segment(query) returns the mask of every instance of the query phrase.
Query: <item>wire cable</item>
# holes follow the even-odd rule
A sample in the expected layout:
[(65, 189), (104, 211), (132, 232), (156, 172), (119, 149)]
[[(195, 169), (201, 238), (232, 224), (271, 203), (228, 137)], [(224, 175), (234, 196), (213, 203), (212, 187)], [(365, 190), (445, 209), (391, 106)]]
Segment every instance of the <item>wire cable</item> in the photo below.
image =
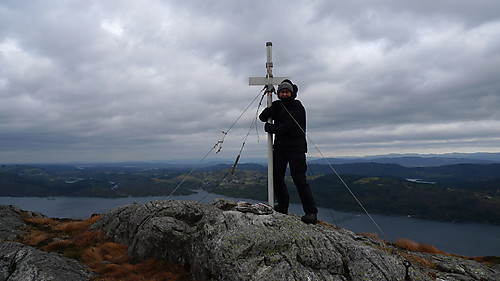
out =
[(293, 116), (290, 111), (286, 108), (284, 104), (282, 104), (282, 105), (286, 111), (290, 116), (305, 135), (310, 142), (315, 148), (328, 165), (334, 173), (339, 179), (352, 196), (374, 224), (384, 237), (387, 239), (387, 237), (384, 232), (381, 228), (372, 217), (366, 209), (346, 183), (343, 179), (329, 162), (328, 160), (319, 149), (309, 136), (294, 117)]
[(256, 112), (249, 129), (247, 133), (243, 139), (242, 145), (238, 154), (235, 162), (232, 168), (231, 174), (232, 173), (233, 175), (237, 165), (237, 164), (240, 158), (247, 139), (253, 129), (255, 129), (257, 134), (257, 138), (258, 138), (258, 134), (257, 125), (258, 115), (261, 104), (262, 106), (262, 101), (266, 94), (267, 93), (264, 93), (261, 98), (258, 105)]
[[(238, 121), (245, 113), (250, 107), (266, 88), (264, 87), (245, 109), (232, 124), (226, 131), (222, 131), (222, 135), (221, 139), (217, 141), (217, 142), (205, 155), (195, 166), (182, 180), (173, 190), (166, 198), (166, 200), (170, 200), (169, 199), (178, 189), (195, 170), (197, 170), (202, 163), (208, 156), (213, 150), (217, 149), (216, 152), (217, 153), (221, 151), (223, 142), (224, 142), (225, 137), (228, 133), (235, 125)], [(262, 97), (261, 100), (262, 102)], [(241, 154), (241, 149), (240, 152)]]
[(218, 146), (218, 150), (215, 152), (218, 153), (222, 148), (222, 144), (224, 141), (225, 137), (229, 132), (241, 118), (255, 101), (261, 94), (266, 88), (264, 87), (259, 93), (251, 102), (245, 109), (232, 124), (226, 131), (222, 131), (223, 136), (222, 137), (220, 141), (219, 139)]

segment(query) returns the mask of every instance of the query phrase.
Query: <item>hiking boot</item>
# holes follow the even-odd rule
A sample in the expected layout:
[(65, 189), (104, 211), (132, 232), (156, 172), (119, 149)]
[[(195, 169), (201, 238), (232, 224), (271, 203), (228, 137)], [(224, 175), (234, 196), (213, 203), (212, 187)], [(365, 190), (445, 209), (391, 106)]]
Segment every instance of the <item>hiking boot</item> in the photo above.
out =
[(278, 204), (279, 205), (275, 205), (274, 207), (274, 210), (279, 213), (286, 214), (284, 215), (288, 214), (288, 208)]
[(318, 220), (317, 219), (317, 214), (305, 214), (305, 215), (301, 217), (301, 219), (304, 223), (309, 224), (316, 224)]

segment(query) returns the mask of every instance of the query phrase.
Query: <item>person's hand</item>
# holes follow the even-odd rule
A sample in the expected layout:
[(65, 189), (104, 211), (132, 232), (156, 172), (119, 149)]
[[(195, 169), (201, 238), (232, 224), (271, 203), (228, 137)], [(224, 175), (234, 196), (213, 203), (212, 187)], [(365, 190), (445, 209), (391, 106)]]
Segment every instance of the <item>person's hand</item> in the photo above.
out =
[(264, 130), (269, 133), (273, 133), (275, 128), (275, 125), (270, 123), (265, 123)]

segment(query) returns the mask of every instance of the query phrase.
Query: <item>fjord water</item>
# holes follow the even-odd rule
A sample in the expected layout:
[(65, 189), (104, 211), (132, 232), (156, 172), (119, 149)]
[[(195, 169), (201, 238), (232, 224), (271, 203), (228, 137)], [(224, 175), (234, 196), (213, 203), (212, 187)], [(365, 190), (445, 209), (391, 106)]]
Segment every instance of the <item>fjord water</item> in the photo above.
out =
[[(318, 216), (320, 220), (345, 228), (357, 233), (376, 233), (381, 239), (393, 242), (397, 239), (404, 238), (425, 244), (430, 244), (445, 252), (468, 256), (500, 256), (500, 226), (481, 224), (472, 224), (441, 222), (404, 217), (376, 215), (370, 215), (384, 233), (381, 233), (377, 227), (366, 214), (343, 212), (325, 208), (319, 208)], [(116, 198), (64, 197), (47, 198), (43, 197), (0, 197), (0, 205), (15, 205), (25, 210), (40, 212), (49, 217), (83, 219), (89, 218), (93, 214), (100, 214), (117, 207), (135, 202), (143, 203), (155, 200), (165, 200), (167, 197), (138, 197)], [(208, 203), (217, 198), (225, 198), (235, 201), (245, 201), (254, 203), (259, 201), (246, 199), (234, 198), (199, 191), (195, 194), (186, 196), (173, 196), (169, 199), (195, 201), (202, 200), (201, 203)], [(289, 212), (301, 215), (303, 213), (301, 205), (292, 204)]]

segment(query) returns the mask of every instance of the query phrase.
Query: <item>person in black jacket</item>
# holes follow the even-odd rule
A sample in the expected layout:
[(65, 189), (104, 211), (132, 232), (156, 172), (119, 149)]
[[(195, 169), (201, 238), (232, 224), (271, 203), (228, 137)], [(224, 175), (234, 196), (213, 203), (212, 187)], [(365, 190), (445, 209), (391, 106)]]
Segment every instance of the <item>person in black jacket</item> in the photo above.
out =
[(289, 195), (287, 187), (284, 180), (287, 166), (289, 164), (291, 176), (300, 196), (305, 215), (301, 218), (303, 222), (313, 224), (317, 222), (317, 215), (318, 211), (313, 197), (312, 192), (305, 175), (307, 169), (306, 158), (307, 146), (305, 128), (306, 130), (306, 114), (305, 109), (300, 101), (296, 100), (298, 87), (287, 79), (280, 83), (278, 87), (277, 93), (279, 100), (274, 101), (271, 106), (263, 110), (259, 117), (260, 121), (267, 122), (270, 117), (275, 123), (266, 123), (264, 128), (266, 132), (274, 134), (273, 155), (273, 168), (275, 196), (278, 204), (274, 206), (275, 211), (285, 214), (288, 214), (289, 200)]

